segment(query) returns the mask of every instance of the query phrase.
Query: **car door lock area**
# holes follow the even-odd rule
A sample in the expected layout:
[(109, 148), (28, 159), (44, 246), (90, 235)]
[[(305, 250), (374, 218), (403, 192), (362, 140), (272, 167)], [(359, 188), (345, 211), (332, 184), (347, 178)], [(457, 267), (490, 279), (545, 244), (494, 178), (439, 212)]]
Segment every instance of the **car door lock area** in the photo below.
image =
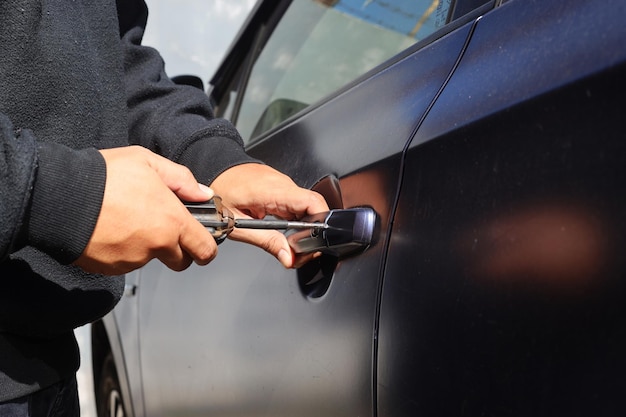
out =
[(379, 222), (377, 213), (371, 207), (360, 207), (344, 209), (340, 185), (337, 177), (333, 175), (328, 175), (316, 183), (312, 189), (322, 195), (327, 201), (330, 211), (306, 217), (301, 220), (308, 223), (315, 223), (324, 224), (323, 228), (292, 230), (287, 233), (287, 239), (293, 250), (297, 253), (305, 253), (320, 252), (323, 254), (298, 269), (298, 283), (303, 294), (310, 298), (318, 298), (324, 295), (329, 287), (336, 268), (340, 260), (365, 251), (373, 242)]
[(293, 250), (297, 253), (303, 253), (322, 252), (340, 258), (366, 249), (372, 242), (376, 221), (376, 215), (373, 209), (366, 207), (361, 208), (337, 209), (309, 216), (302, 220), (307, 223), (320, 224), (320, 227), (308, 229), (294, 229), (288, 234), (287, 239)]
[(325, 294), (329, 287), (339, 260), (366, 250), (372, 244), (377, 222), (377, 216), (374, 210), (368, 207), (347, 209), (337, 209), (311, 216), (305, 219), (308, 222), (318, 222), (325, 226), (321, 228), (308, 230), (296, 230), (287, 235), (287, 239), (290, 245), (296, 253), (304, 253), (321, 252), (322, 255), (303, 266), (298, 271), (299, 286), (304, 295), (311, 298), (318, 298)]

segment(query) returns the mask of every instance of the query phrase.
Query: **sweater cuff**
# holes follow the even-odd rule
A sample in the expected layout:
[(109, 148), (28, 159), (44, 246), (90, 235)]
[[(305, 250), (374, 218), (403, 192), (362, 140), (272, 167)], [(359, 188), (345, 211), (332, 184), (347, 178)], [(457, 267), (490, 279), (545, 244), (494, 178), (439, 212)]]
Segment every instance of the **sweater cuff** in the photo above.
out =
[(41, 144), (38, 149), (38, 166), (33, 190), (28, 227), (29, 241), (31, 245), (45, 252), (61, 263), (71, 263), (81, 255), (90, 239), (99, 215), (102, 203), (106, 178), (106, 166), (103, 156), (95, 149), (75, 150), (56, 144)]
[(262, 162), (247, 155), (241, 146), (232, 139), (223, 137), (205, 137), (197, 140), (187, 146), (180, 156), (176, 158), (176, 162), (186, 166), (191, 170), (198, 182), (209, 185), (220, 174), (229, 168), (238, 165), (246, 163), (262, 163)]

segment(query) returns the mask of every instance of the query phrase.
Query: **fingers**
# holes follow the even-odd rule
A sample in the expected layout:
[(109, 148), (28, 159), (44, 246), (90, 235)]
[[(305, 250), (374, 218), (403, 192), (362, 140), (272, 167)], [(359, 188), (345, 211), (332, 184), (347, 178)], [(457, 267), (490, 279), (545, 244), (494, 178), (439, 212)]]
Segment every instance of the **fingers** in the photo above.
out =
[[(193, 262), (199, 265), (205, 265), (214, 259), (217, 254), (217, 247), (215, 240), (205, 227), (203, 226), (194, 218), (189, 213), (180, 202), (176, 200), (175, 203), (179, 211), (170, 218), (167, 224), (160, 228), (155, 228), (152, 234), (163, 237), (160, 243), (155, 236), (155, 253), (154, 257), (163, 263), (171, 269), (177, 271), (181, 271), (187, 268)], [(150, 247), (150, 243), (146, 246)]]
[(167, 187), (177, 195), (181, 199), (185, 201), (196, 202), (202, 202), (211, 199), (214, 195), (213, 190), (206, 186), (197, 182), (192, 173), (187, 167), (175, 163), (165, 158), (146, 150), (148, 153), (145, 158), (149, 164), (158, 174)]
[(320, 252), (305, 254), (295, 254), (290, 247), (284, 234), (278, 231), (264, 230), (255, 230), (235, 229), (228, 237), (234, 240), (251, 244), (263, 249), (272, 255), (286, 268), (298, 268), (315, 258), (321, 256)]
[(254, 245), (273, 255), (285, 268), (293, 268), (295, 264), (296, 258), (285, 237), (282, 233), (272, 230), (251, 230), (235, 229), (229, 236), (230, 239)]
[(311, 215), (327, 211), (329, 210), (326, 200), (318, 193), (307, 189), (299, 188), (296, 190), (287, 192), (291, 195), (287, 198), (293, 199), (296, 204), (293, 205), (292, 211), (299, 219), (301, 213), (304, 214)]
[(195, 263), (199, 265), (205, 265), (212, 261), (217, 254), (217, 245), (213, 237), (206, 228), (188, 213), (185, 208), (186, 213), (185, 218), (190, 219), (188, 227), (183, 229), (180, 235), (179, 245), (184, 254), (188, 254)]
[[(217, 246), (212, 236), (184, 207), (180, 200), (199, 202), (209, 200), (213, 195), (213, 190), (198, 184), (188, 169), (140, 147), (128, 147), (101, 151), (107, 164), (107, 179), (101, 212), (91, 239), (77, 264), (91, 271), (105, 273), (123, 273), (139, 267), (155, 258), (177, 272), (184, 269), (194, 262), (204, 266), (216, 256)], [(261, 218), (268, 214), (283, 218), (292, 219), (328, 210), (326, 203), (319, 194), (299, 187), (287, 176), (267, 166), (259, 164), (243, 164), (229, 169), (219, 176), (211, 186), (222, 196), (225, 205), (241, 217), (248, 215)], [(296, 267), (314, 255), (295, 256), (283, 234), (276, 231), (233, 231), (231, 238), (259, 246), (273, 255), (287, 268)]]
[[(285, 219), (298, 219), (308, 215), (324, 212), (329, 210), (327, 203), (321, 195), (310, 190), (299, 187), (287, 176), (266, 165), (256, 164), (243, 164), (230, 168), (218, 176), (210, 186), (217, 194), (221, 196), (225, 205), (232, 210), (236, 218), (245, 217), (263, 218), (267, 215), (272, 215)], [(284, 235), (277, 231), (257, 231), (236, 229), (228, 236), (233, 239), (256, 245), (275, 256), (285, 268), (294, 268), (298, 267), (319, 254), (295, 255), (291, 249)]]
[(226, 170), (215, 179), (211, 185), (216, 194), (221, 196), (226, 206), (238, 209), (251, 217), (260, 218), (270, 214), (287, 219), (296, 219), (308, 214), (313, 214), (329, 210), (328, 206), (322, 196), (310, 190), (298, 187), (289, 177), (265, 165), (251, 163), (239, 165)]
[(185, 269), (193, 262), (203, 265), (211, 261), (217, 253), (217, 246), (212, 236), (188, 211), (180, 201), (179, 196), (195, 201), (204, 201), (212, 196), (212, 191), (199, 186), (187, 168), (177, 165), (142, 148), (128, 147), (101, 151), (106, 163), (107, 174), (101, 211), (90, 240), (82, 254), (75, 264), (88, 271), (106, 274), (121, 274), (140, 267), (156, 258), (172, 269), (178, 271)]

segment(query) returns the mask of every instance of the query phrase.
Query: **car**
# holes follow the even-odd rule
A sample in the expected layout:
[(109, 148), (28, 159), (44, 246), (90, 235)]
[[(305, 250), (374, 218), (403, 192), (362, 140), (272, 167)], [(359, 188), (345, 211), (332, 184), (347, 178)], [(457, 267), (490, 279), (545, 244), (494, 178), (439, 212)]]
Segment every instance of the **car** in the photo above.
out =
[(176, 273), (155, 262), (127, 275), (125, 296), (113, 312), (90, 326), (95, 392), (100, 416), (438, 416), (613, 416), (626, 414), (626, 255), (626, 97), (626, 4), (621, 0), (509, 0), (260, 0), (254, 7), (207, 88), (218, 116), (231, 120), (241, 132), (248, 153), (292, 177), (297, 184), (321, 192), (334, 213), (365, 209), (375, 214), (367, 241), (346, 252), (321, 247), (323, 255), (297, 269), (284, 269), (275, 259), (257, 248), (226, 240), (212, 264)]

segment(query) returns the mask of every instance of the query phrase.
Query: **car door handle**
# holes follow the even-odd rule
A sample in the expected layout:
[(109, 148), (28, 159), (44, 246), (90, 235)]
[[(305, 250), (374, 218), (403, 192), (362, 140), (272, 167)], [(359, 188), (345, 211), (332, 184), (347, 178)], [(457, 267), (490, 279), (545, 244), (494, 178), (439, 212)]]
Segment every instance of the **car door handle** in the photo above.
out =
[(324, 227), (306, 230), (295, 230), (287, 233), (287, 239), (294, 252), (303, 253), (320, 252), (338, 257), (343, 257), (364, 250), (371, 245), (375, 230), (377, 217), (375, 212), (372, 208), (362, 207), (363, 208), (336, 209), (305, 217), (302, 221), (309, 222), (319, 222)]

